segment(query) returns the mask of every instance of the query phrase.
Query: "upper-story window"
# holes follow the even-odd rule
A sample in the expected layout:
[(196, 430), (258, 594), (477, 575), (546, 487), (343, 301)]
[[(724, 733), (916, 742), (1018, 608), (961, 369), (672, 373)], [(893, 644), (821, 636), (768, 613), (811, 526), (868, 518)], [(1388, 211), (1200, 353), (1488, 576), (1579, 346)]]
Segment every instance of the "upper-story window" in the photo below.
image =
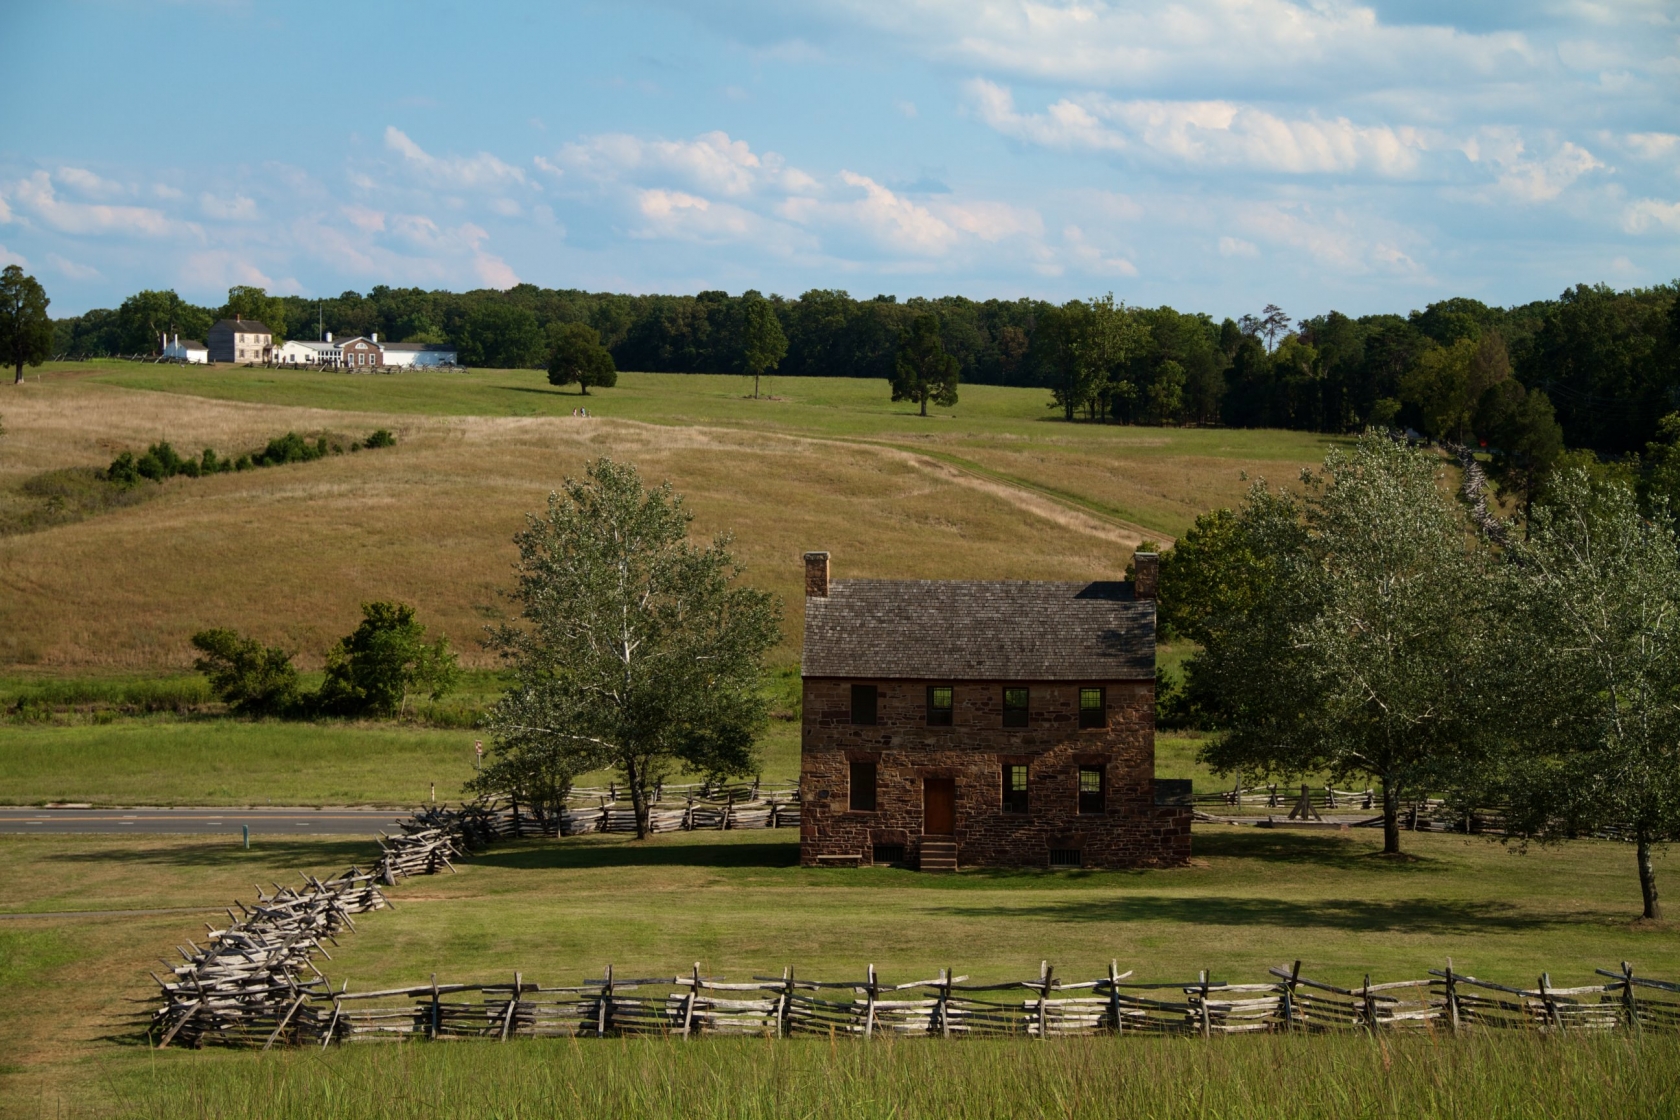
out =
[(943, 686), (935, 685), (927, 688), (926, 722), (928, 726), (953, 726), (954, 688), (948, 685)]
[(1029, 720), (1029, 691), (1026, 686), (1006, 687), (1003, 691), (1003, 714), (1002, 723), (1004, 727), (1027, 727)]
[(878, 693), (876, 685), (867, 685), (853, 684), (851, 688), (851, 723), (855, 725), (874, 726), (877, 722)]
[(1101, 728), (1107, 726), (1105, 696), (1105, 690), (1100, 687), (1084, 687), (1079, 690), (1079, 728)]

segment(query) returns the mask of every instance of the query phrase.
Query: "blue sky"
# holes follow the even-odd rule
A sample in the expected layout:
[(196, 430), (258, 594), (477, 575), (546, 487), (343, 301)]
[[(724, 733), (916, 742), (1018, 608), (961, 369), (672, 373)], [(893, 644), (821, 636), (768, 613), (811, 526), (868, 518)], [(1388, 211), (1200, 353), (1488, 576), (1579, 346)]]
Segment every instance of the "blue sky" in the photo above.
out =
[(0, 40), (13, 44), (0, 132), (0, 260), (22, 262), (46, 284), (56, 315), (114, 304), (139, 287), (169, 287), (210, 304), (235, 282), (309, 295), (390, 284), (459, 289), (517, 283), (641, 292), (846, 289), (853, 293), (1068, 299), (1112, 291), (1125, 301), (1234, 315), (1274, 301), (1291, 313), (1402, 311), (1454, 294), (1505, 304), (1552, 296), (1577, 281), (1639, 287), (1680, 277), (1680, 7), (1670, 0), (1321, 3), (1280, 0), (830, 0), (814, 5), (740, 0), (547, 4), (171, 3), (13, 0), (0, 8)]

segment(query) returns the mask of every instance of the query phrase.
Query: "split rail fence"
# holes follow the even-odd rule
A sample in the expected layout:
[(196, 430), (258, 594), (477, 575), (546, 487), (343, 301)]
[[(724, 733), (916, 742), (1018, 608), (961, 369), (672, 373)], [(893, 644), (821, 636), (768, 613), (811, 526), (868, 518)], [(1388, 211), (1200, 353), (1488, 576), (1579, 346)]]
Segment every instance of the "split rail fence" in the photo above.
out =
[[(189, 939), (165, 977), (153, 973), (163, 1001), (150, 1012), (148, 1032), (157, 1045), (273, 1047), (393, 1040), (706, 1035), (963, 1037), (1006, 1036), (1041, 1039), (1102, 1033), (1201, 1035), (1286, 1031), (1531, 1029), (1541, 1031), (1680, 1030), (1680, 984), (1639, 976), (1625, 961), (1618, 970), (1597, 970), (1598, 983), (1559, 987), (1544, 973), (1532, 988), (1514, 987), (1455, 972), (1450, 961), (1425, 977), (1344, 988), (1304, 976), (1299, 962), (1257, 983), (1220, 982), (1204, 971), (1193, 981), (1141, 982), (1112, 962), (1105, 977), (1067, 981), (1046, 961), (1035, 979), (976, 985), (947, 967), (931, 979), (889, 984), (870, 965), (861, 979), (821, 981), (784, 968), (780, 976), (703, 976), (697, 963), (687, 976), (624, 978), (608, 966), (601, 977), (546, 987), (517, 972), (508, 980), (486, 983), (438, 983), (364, 992), (333, 986), (315, 962), (356, 926), (353, 916), (392, 907), (381, 888), (411, 876), (452, 871), (470, 849), (527, 832), (525, 821), (511, 805), (481, 802), (454, 808), (427, 807), (402, 824), (401, 833), (379, 837), (383, 855), (372, 870), (353, 867), (326, 881), (303, 875), (301, 887), (258, 888), (256, 903), (228, 910), (226, 926), (208, 925), (203, 947)], [(755, 787), (747, 798), (729, 794), (721, 827), (775, 827), (769, 824), (730, 825), (730, 809), (760, 800)]]

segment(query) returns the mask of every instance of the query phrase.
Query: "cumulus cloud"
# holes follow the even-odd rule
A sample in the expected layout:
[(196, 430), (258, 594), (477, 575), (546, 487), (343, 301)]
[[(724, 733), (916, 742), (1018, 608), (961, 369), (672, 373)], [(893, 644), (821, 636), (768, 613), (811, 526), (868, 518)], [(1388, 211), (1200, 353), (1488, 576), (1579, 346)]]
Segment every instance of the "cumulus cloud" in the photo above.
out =
[(402, 157), (404, 165), (431, 185), (460, 190), (480, 190), (500, 187), (512, 183), (527, 185), (529, 181), (523, 171), (484, 151), (470, 157), (437, 157), (428, 153), (402, 131), (389, 125), (384, 133), (385, 147)]
[(69, 202), (58, 198), (51, 175), (44, 171), (38, 171), (14, 185), (13, 194), (20, 208), (53, 229), (70, 234), (119, 234), (147, 237), (163, 237), (179, 232), (180, 225), (166, 217), (162, 211), (152, 208), (123, 205), (95, 204)]
[(231, 221), (251, 221), (257, 217), (257, 206), (253, 199), (243, 195), (236, 195), (231, 198), (222, 198), (208, 192), (200, 194), (200, 209), (206, 216), (216, 220)]
[(4, 244), (0, 244), (0, 266), (17, 265), (24, 268), (29, 268), (29, 263), (26, 258), (8, 249)]
[(1549, 154), (1542, 157), (1531, 153), (1523, 136), (1516, 129), (1505, 127), (1483, 128), (1463, 144), (1461, 150), (1472, 163), (1485, 165), (1495, 173), (1495, 193), (1498, 197), (1525, 203), (1538, 203), (1555, 199), (1584, 175), (1605, 165), (1590, 152), (1570, 141), (1558, 142)]
[(1623, 214), (1623, 228), (1630, 233), (1644, 233), (1657, 229), (1680, 232), (1680, 202), (1669, 202), (1648, 198), (1636, 201), (1626, 207)]
[(1284, 118), (1256, 108), (1227, 101), (1119, 101), (1097, 92), (1059, 100), (1040, 113), (1019, 113), (1009, 90), (985, 79), (973, 79), (966, 88), (972, 108), (983, 122), (1007, 137), (1047, 147), (1137, 153), (1193, 167), (1239, 167), (1283, 173), (1369, 173), (1398, 177), (1415, 172), (1425, 141), (1418, 129), (1382, 125), (1362, 126), (1345, 119)]
[(58, 168), (57, 181), (74, 190), (83, 196), (102, 199), (120, 197), (128, 193), (120, 183), (104, 178), (89, 170), (69, 166)]
[(625, 177), (663, 179), (669, 185), (680, 185), (711, 195), (738, 197), (763, 189), (797, 193), (810, 190), (817, 184), (812, 176), (789, 166), (774, 152), (755, 153), (746, 141), (733, 139), (723, 131), (711, 131), (690, 140), (649, 139), (620, 133), (598, 135), (562, 148), (555, 163), (544, 167), (557, 175), (568, 169), (595, 182), (610, 181)]
[(56, 272), (72, 280), (94, 280), (102, 278), (102, 273), (96, 268), (71, 261), (55, 253), (49, 253), (46, 257), (46, 263)]

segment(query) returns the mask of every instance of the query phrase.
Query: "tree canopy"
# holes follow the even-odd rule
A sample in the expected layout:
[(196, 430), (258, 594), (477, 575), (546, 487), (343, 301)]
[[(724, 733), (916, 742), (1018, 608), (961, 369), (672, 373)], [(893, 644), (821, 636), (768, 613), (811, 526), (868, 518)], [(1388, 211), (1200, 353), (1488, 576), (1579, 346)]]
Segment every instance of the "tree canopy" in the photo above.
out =
[(15, 368), (15, 383), (22, 383), (24, 366), (38, 366), (53, 354), (54, 327), (46, 311), (50, 302), (42, 287), (34, 277), (24, 273), (20, 265), (12, 264), (0, 271), (0, 353), (4, 354), (7, 364)]
[(668, 484), (649, 490), (633, 467), (602, 459), (590, 464), (585, 479), (569, 479), (515, 539), (519, 551), (513, 595), (520, 617), (491, 630), (490, 641), (506, 660), (515, 681), (488, 717), (495, 744), (490, 773), (550, 792), (565, 789), (574, 775), (606, 766), (617, 768), (632, 798), (639, 837), (646, 836), (651, 790), (674, 767), (721, 778), (750, 772), (756, 764), (755, 740), (768, 715), (760, 689), (765, 655), (779, 638), (779, 607), (769, 593), (733, 585), (738, 572), (725, 535), (699, 547), (687, 541), (691, 516)]
[(893, 401), (908, 400), (919, 404), (921, 416), (926, 416), (929, 400), (943, 407), (950, 407), (958, 403), (958, 361), (946, 351), (940, 338), (938, 318), (931, 313), (917, 318), (901, 336), (891, 384)]
[(548, 364), (548, 381), (555, 385), (579, 384), (581, 393), (587, 395), (591, 386), (610, 387), (616, 384), (617, 373), (611, 354), (601, 345), (598, 331), (584, 323), (565, 323), (556, 325), (550, 332), (550, 352)]

